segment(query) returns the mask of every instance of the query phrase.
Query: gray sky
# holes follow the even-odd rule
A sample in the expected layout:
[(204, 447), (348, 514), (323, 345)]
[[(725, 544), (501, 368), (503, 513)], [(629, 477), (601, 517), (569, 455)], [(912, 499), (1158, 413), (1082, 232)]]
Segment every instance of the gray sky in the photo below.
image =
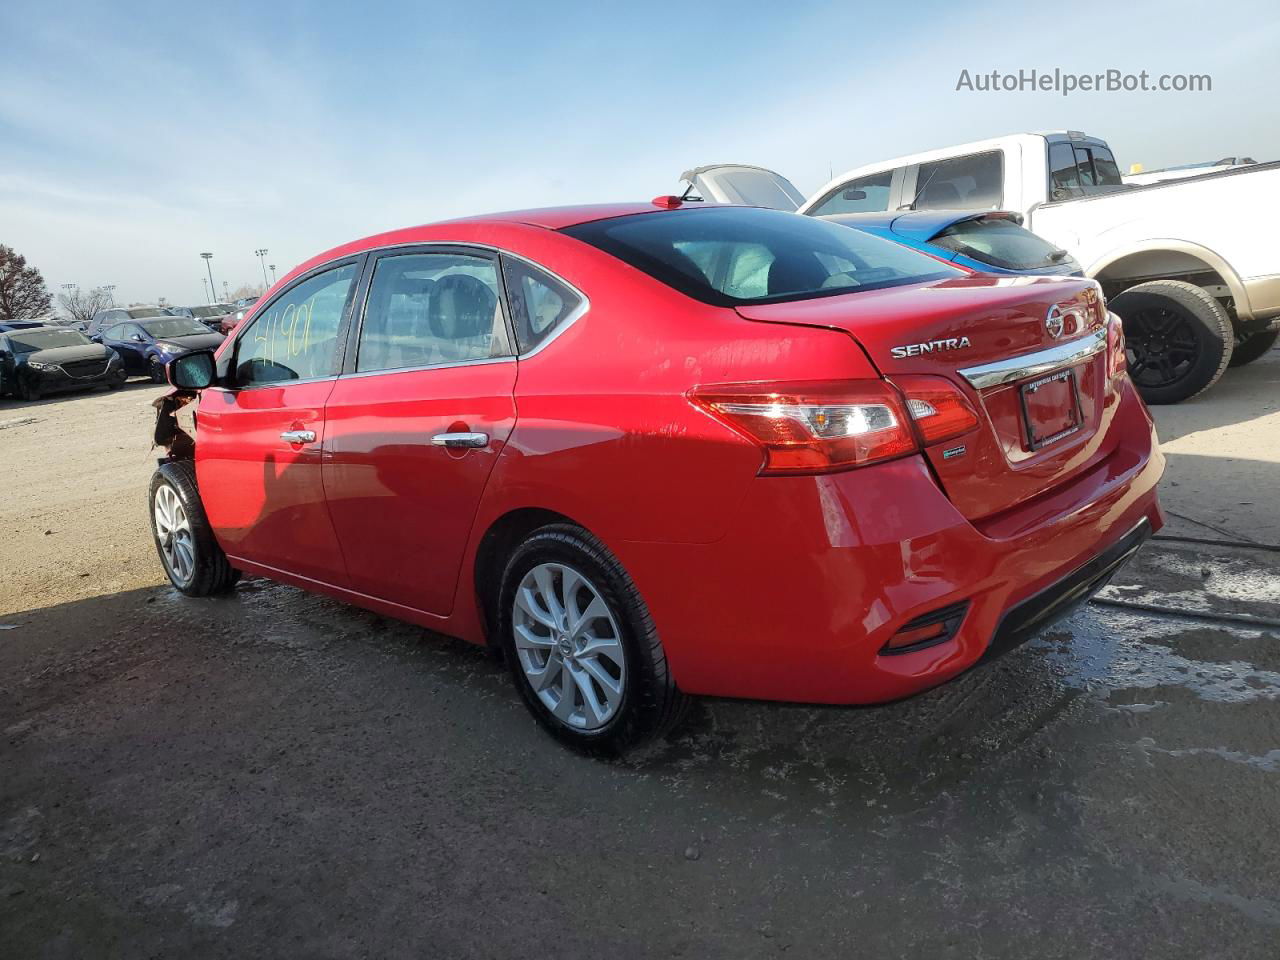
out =
[[(0, 238), (42, 269), (49, 285), (117, 283), (116, 299), (202, 303), (203, 250), (214, 251), (214, 277), (233, 286), (262, 279), (253, 249), (266, 246), (281, 272), (333, 245), (392, 227), (505, 208), (651, 197), (676, 190), (680, 170), (715, 160), (773, 166), (808, 193), (842, 169), (909, 152), (1024, 130), (1081, 129), (1109, 140), (1123, 169), (1136, 160), (1149, 168), (1238, 154), (1280, 160), (1280, 7), (1272, 3), (968, 4), (921, 2), (863, 10), (849, 3), (576, 5), (340, 4), (333, 0), (198, 9), (170, 4), (64, 4), (8, 0), (0, 16)], [(960, 73), (1056, 68), (1081, 73), (1107, 70), (1211, 74), (1209, 93), (973, 93), (954, 90)]]

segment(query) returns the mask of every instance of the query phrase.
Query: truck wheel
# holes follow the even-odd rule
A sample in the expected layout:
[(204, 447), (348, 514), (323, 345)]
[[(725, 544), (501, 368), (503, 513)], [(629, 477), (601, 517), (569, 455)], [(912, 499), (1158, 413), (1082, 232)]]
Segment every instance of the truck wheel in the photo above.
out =
[(1248, 335), (1236, 341), (1229, 365), (1233, 367), (1242, 366), (1261, 358), (1274, 346), (1280, 334), (1280, 330), (1258, 331)]
[(1128, 357), (1129, 375), (1147, 404), (1172, 404), (1191, 398), (1206, 390), (1220, 378), (1231, 360), (1235, 339), (1230, 319), (1219, 302), (1201, 288), (1183, 281), (1159, 280), (1136, 285), (1110, 300), (1111, 309), (1122, 318)]
[(165, 571), (174, 586), (188, 596), (202, 597), (230, 591), (240, 578), (240, 571), (233, 568), (214, 537), (198, 493), (193, 462), (173, 461), (162, 464), (153, 475), (150, 487), (151, 521), (156, 548)]

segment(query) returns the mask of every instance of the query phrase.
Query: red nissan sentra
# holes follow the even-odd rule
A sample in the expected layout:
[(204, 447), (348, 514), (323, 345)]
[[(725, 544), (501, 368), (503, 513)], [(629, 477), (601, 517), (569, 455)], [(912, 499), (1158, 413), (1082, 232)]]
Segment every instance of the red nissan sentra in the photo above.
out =
[(1125, 372), (1122, 331), (1092, 280), (975, 275), (861, 231), (789, 213), (738, 207), (667, 208), (662, 203), (524, 211), (401, 230), (348, 244), (303, 264), (265, 296), (217, 354), (191, 353), (169, 365), (173, 386), (200, 393), (194, 448), (161, 464), (150, 487), (159, 556), (176, 588), (194, 596), (230, 590), (242, 570), (331, 595), (378, 612), (504, 650), (519, 692), (537, 719), (558, 738), (585, 749), (616, 751), (670, 727), (690, 694), (847, 704), (893, 700), (928, 688), (1017, 643), (1097, 589), (1163, 522), (1155, 488), (1163, 468), (1150, 418)]

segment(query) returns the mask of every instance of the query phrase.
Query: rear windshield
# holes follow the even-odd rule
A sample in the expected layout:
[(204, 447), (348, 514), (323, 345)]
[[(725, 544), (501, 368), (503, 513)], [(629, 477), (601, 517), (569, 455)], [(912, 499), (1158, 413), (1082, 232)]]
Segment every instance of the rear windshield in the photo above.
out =
[(167, 316), (165, 310), (159, 307), (142, 307), (138, 308), (131, 308), (126, 311), (129, 317), (133, 319), (142, 319), (146, 318)]
[(718, 305), (778, 302), (811, 298), (963, 276), (961, 271), (900, 245), (860, 231), (802, 215), (762, 209), (724, 206), (619, 217), (571, 226), (562, 231), (606, 252), (696, 299)]
[(1067, 261), (1068, 257), (1065, 252), (1008, 219), (994, 218), (966, 220), (953, 225), (932, 239), (932, 243), (982, 262), (1006, 269), (1029, 269), (1049, 266)]

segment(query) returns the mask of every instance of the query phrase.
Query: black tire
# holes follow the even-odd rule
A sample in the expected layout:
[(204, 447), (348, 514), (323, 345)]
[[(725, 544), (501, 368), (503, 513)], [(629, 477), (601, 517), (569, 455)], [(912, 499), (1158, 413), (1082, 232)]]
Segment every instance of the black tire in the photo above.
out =
[(34, 385), (26, 381), (19, 377), (17, 383), (16, 393), (19, 399), (25, 402), (36, 402), (42, 399), (43, 393), (38, 385)]
[(1231, 367), (1237, 367), (1245, 365), (1259, 359), (1272, 349), (1280, 335), (1280, 330), (1271, 330), (1254, 332), (1236, 341), (1229, 365)]
[[(189, 461), (174, 461), (161, 464), (153, 474), (149, 494), (149, 512), (153, 538), (162, 566), (174, 587), (188, 596), (203, 597), (231, 591), (242, 574), (231, 565), (214, 537), (199, 496), (193, 463)], [(156, 498), (161, 486), (171, 489), (185, 513), (194, 560), (190, 574), (185, 577), (175, 570), (166, 554), (157, 523)]]
[(151, 381), (160, 384), (168, 383), (165, 370), (165, 364), (157, 358), (153, 357), (149, 360), (148, 371)]
[(1110, 308), (1122, 318), (1129, 361), (1129, 374), (1143, 399), (1149, 404), (1170, 404), (1190, 399), (1216, 383), (1230, 363), (1235, 340), (1231, 321), (1221, 304), (1200, 287), (1182, 281), (1158, 280), (1131, 287), (1110, 300)]
[[(657, 631), (642, 597), (621, 564), (596, 537), (576, 525), (564, 523), (548, 525), (535, 531), (514, 550), (504, 569), (495, 620), (498, 625), (500, 643), (514, 682), (531, 714), (558, 741), (589, 755), (614, 756), (665, 733), (681, 721), (690, 700), (674, 683)], [(617, 624), (626, 670), (620, 704), (606, 723), (594, 730), (575, 729), (556, 717), (535, 692), (524, 669), (515, 644), (514, 609), (516, 591), (525, 575), (544, 562), (566, 566), (584, 576), (604, 601)]]

